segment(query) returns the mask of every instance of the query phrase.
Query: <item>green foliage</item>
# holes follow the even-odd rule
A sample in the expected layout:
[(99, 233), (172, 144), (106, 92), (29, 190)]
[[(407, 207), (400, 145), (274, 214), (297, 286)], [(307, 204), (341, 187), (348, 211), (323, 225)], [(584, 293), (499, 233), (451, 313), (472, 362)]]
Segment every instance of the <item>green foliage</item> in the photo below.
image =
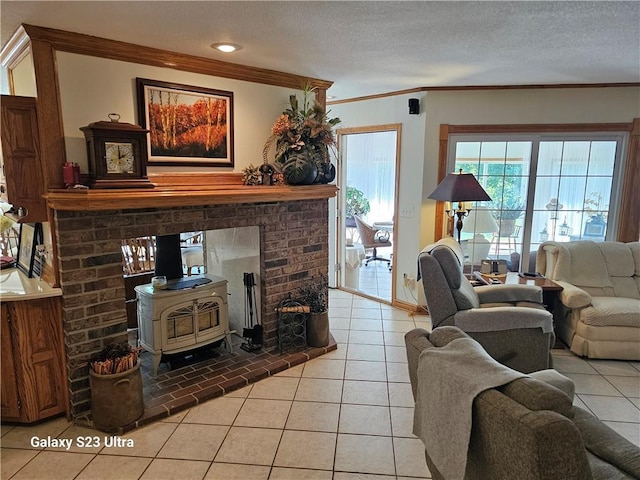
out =
[(605, 204), (605, 200), (600, 192), (592, 192), (584, 199), (583, 210), (586, 212), (592, 217), (600, 217), (606, 219), (608, 212), (608, 205)]
[(346, 208), (345, 214), (347, 218), (355, 215), (360, 216), (366, 215), (370, 210), (370, 204), (367, 198), (365, 197), (363, 192), (355, 187), (347, 186), (346, 191)]
[(282, 168), (284, 176), (288, 183), (295, 184), (310, 184), (314, 182), (318, 173), (317, 165), (319, 154), (312, 150), (303, 150), (301, 151), (290, 155), (285, 162)]
[(493, 216), (497, 219), (508, 220), (515, 220), (521, 217), (524, 213), (525, 205), (513, 199), (505, 201), (502, 205), (494, 202), (492, 208), (492, 212)]

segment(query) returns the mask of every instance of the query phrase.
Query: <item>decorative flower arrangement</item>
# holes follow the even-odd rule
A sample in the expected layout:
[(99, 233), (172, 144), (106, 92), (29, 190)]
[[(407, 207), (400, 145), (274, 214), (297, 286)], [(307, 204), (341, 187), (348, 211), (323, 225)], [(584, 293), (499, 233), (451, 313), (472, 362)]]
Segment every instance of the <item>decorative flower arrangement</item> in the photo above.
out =
[(327, 183), (335, 179), (335, 167), (330, 163), (329, 148), (336, 146), (336, 139), (332, 128), (341, 122), (339, 118), (329, 118), (323, 106), (310, 96), (314, 90), (306, 84), (303, 88), (303, 98), (301, 106), (296, 95), (290, 95), (289, 99), (290, 107), (277, 117), (271, 129), (272, 134), (267, 140), (263, 149), (263, 161), (267, 164), (267, 155), (272, 145), (276, 144), (275, 159), (276, 165), (282, 169), (285, 179), (289, 183), (299, 184), (320, 182)]

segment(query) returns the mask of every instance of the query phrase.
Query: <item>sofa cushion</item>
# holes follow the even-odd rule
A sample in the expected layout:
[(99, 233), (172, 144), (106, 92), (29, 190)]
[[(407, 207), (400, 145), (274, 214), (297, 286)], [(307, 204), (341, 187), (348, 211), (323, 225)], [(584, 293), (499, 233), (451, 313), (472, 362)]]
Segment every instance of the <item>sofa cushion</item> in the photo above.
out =
[(623, 326), (640, 328), (640, 300), (631, 298), (611, 297), (592, 297), (592, 305), (582, 310), (580, 319), (583, 323), (594, 326)]
[(568, 243), (548, 242), (549, 243), (558, 246), (558, 255), (557, 262), (554, 274), (554, 279), (566, 281), (580, 287), (611, 287), (611, 283), (609, 277), (604, 255), (596, 242), (590, 241), (577, 241)]
[(573, 401), (575, 393), (575, 386), (572, 380), (553, 369), (547, 369), (534, 372), (529, 374), (530, 377), (553, 386), (563, 392)]

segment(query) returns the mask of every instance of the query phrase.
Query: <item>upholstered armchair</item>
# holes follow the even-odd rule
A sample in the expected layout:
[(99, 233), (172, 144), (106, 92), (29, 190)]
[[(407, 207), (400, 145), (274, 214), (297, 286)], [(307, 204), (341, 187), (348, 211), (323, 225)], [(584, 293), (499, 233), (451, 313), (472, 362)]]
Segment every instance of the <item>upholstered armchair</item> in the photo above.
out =
[(456, 326), (478, 341), (494, 359), (516, 370), (526, 373), (549, 368), (552, 364), (550, 351), (555, 342), (552, 315), (544, 309), (541, 288), (527, 285), (491, 285), (474, 288), (463, 273), (463, 254), (459, 244), (451, 237), (447, 237), (425, 248), (418, 256), (419, 273), (422, 279), (425, 296), (433, 328), (447, 325)]
[(359, 236), (360, 236), (361, 242), (365, 249), (372, 249), (373, 251), (371, 256), (366, 258), (365, 265), (367, 265), (371, 261), (386, 261), (390, 268), (391, 263), (390, 259), (377, 256), (377, 248), (382, 247), (391, 247), (392, 244), (389, 238), (389, 232), (383, 232), (369, 225), (360, 218), (354, 215), (354, 218)]
[[(640, 478), (640, 449), (585, 410), (572, 404), (575, 388), (572, 381), (552, 370), (544, 370), (506, 383), (496, 382), (498, 386), (484, 390), (472, 400), (471, 429), (466, 458), (465, 480), (628, 480)], [(456, 327), (440, 327), (430, 333), (423, 329), (413, 329), (405, 335), (405, 341), (410, 381), (416, 405), (422, 415), (427, 415), (437, 410), (418, 396), (419, 389), (451, 390), (453, 378), (457, 380), (457, 387), (464, 390), (464, 383), (476, 382), (478, 378), (469, 378), (464, 367), (454, 363), (447, 369), (446, 384), (429, 383), (425, 386), (426, 370), (435, 357), (424, 353), (440, 349), (450, 352), (456, 348), (450, 343), (467, 336)], [(426, 460), (433, 480), (445, 480), (438, 468), (438, 451), (425, 450)], [(451, 441), (450, 432), (434, 440), (442, 445), (449, 446)]]

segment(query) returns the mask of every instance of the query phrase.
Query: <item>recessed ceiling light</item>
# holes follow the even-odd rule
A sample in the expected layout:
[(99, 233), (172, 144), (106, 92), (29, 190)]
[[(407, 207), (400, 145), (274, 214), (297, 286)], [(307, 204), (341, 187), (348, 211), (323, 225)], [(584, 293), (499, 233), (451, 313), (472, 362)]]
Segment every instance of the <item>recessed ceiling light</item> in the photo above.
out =
[(238, 50), (242, 49), (242, 46), (237, 44), (229, 43), (225, 42), (221, 42), (219, 43), (215, 43), (211, 44), (211, 47), (220, 51), (224, 53), (231, 53)]

